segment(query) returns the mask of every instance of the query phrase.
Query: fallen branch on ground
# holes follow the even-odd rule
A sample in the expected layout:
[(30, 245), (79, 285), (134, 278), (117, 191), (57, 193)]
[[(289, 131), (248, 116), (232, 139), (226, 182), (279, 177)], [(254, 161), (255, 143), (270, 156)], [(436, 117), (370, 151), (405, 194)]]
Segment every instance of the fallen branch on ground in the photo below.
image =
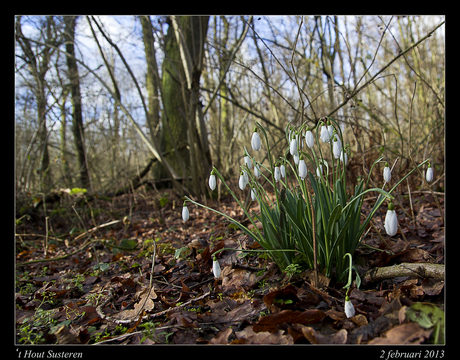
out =
[(444, 280), (445, 268), (444, 264), (416, 263), (404, 263), (387, 267), (380, 267), (374, 268), (366, 272), (363, 277), (363, 283), (364, 285), (368, 283), (388, 279), (407, 276), (411, 277), (432, 278), (439, 280)]

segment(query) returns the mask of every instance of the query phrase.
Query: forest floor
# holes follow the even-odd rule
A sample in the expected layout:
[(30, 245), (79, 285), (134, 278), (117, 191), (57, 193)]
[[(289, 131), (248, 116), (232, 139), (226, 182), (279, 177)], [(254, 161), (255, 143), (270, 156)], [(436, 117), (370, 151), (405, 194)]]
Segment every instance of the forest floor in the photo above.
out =
[[(435, 265), (444, 272), (444, 225), (435, 201), (430, 194), (412, 194), (413, 216), (410, 211), (409, 196), (400, 196), (403, 206), (398, 212), (400, 230), (394, 237), (388, 237), (383, 229), (384, 205), (374, 218), (373, 225), (355, 254), (354, 261), (363, 281), (358, 289), (355, 285), (349, 294), (356, 311), (355, 317), (347, 318), (344, 312), (344, 286), (328, 280), (314, 286), (309, 272), (282, 272), (265, 256), (254, 253), (242, 257), (235, 251), (223, 251), (217, 255), (222, 271), (220, 278), (215, 280), (212, 271), (212, 253), (221, 248), (238, 248), (238, 240), (245, 249), (259, 249), (258, 244), (235, 229), (221, 217), (203, 208), (190, 206), (190, 220), (184, 223), (181, 218), (182, 203), (166, 190), (159, 193), (139, 192), (135, 195), (123, 195), (113, 199), (62, 198), (60, 202), (47, 205), (48, 227), (42, 209), (33, 218), (24, 218), (17, 222), (16, 231), (15, 319), (17, 344), (317, 344), (411, 344), (442, 343), (444, 339), (444, 280), (430, 276), (428, 266)], [(209, 199), (207, 205), (242, 221), (244, 215), (232, 199), (225, 197), (219, 201)], [(400, 265), (402, 273), (392, 273), (380, 280), (369, 278), (369, 270), (379, 267), (388, 268)], [(369, 209), (375, 199), (370, 198), (364, 202), (364, 210)], [(155, 262), (152, 273), (153, 244), (156, 244)], [(438, 197), (444, 213), (444, 197)], [(154, 288), (149, 292), (150, 279)], [(407, 264), (419, 264), (415, 269)]]

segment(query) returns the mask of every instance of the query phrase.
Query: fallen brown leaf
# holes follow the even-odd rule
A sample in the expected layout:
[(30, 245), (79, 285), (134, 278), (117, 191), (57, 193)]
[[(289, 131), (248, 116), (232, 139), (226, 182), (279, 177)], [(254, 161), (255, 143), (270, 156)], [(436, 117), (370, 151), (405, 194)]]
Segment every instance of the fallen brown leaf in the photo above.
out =
[(254, 325), (254, 332), (260, 332), (267, 331), (272, 332), (276, 330), (277, 326), (285, 323), (296, 324), (294, 323), (305, 324), (309, 324), (316, 323), (322, 320), (326, 315), (323, 311), (315, 309), (313, 310), (307, 310), (303, 312), (299, 311), (285, 310), (273, 315), (268, 315), (263, 317), (259, 319), (258, 323)]
[(264, 331), (265, 332), (255, 332), (252, 326), (248, 326), (243, 330), (235, 333), (237, 339), (230, 343), (233, 344), (294, 344), (291, 334), (285, 335), (283, 330), (278, 330), (272, 333)]
[(303, 334), (308, 341), (313, 344), (346, 344), (348, 335), (347, 331), (343, 328), (334, 334), (330, 335), (323, 335), (311, 327), (303, 325), (297, 324), (296, 328), (301, 330)]
[(384, 336), (376, 338), (369, 342), (369, 344), (420, 344), (424, 342), (431, 334), (432, 330), (426, 330), (422, 328), (419, 324), (413, 322), (409, 322), (397, 326), (391, 329), (384, 334)]

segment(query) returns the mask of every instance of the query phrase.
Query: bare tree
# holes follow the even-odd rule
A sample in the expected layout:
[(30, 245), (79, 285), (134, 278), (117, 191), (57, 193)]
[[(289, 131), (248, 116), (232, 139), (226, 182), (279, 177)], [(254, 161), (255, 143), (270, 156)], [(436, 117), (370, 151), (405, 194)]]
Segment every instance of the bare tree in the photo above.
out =
[(67, 56), (67, 62), (70, 84), (71, 84), (70, 88), (72, 105), (72, 129), (77, 157), (77, 166), (79, 173), (80, 186), (86, 188), (90, 186), (90, 178), (85, 155), (84, 135), (84, 131), (82, 111), (82, 101), (80, 89), (80, 80), (77, 63), (75, 59), (75, 47), (74, 43), (75, 35), (75, 25), (76, 27), (77, 16), (64, 16), (65, 31), (64, 32), (66, 54), (67, 53), (72, 56)]

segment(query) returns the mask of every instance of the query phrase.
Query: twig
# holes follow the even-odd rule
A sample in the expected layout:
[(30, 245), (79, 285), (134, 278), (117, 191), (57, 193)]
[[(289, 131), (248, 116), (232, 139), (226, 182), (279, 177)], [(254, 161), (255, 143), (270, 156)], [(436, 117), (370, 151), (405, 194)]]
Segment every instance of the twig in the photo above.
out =
[(171, 308), (165, 310), (160, 312), (156, 313), (150, 315), (149, 318), (152, 319), (163, 316), (164, 315), (175, 310), (180, 309), (192, 303), (193, 302), (201, 300), (205, 298), (211, 294), (211, 293), (209, 290), (208, 292), (202, 295), (197, 298), (191, 299), (188, 301), (178, 306)]
[(374, 268), (366, 272), (363, 277), (363, 284), (365, 284), (382, 280), (406, 276), (414, 277), (433, 278), (437, 280), (444, 280), (445, 270), (445, 266), (442, 264), (416, 263), (404, 263), (387, 267), (380, 267)]
[(74, 255), (83, 250), (92, 244), (93, 244), (102, 240), (92, 240), (94, 241), (89, 241), (80, 248), (75, 251), (65, 255), (53, 258), (41, 259), (32, 260), (30, 261), (16, 264), (16, 266), (23, 266), (35, 263), (44, 262), (48, 262), (60, 260), (67, 258)]
[(115, 224), (121, 221), (122, 220), (113, 220), (113, 221), (100, 225), (97, 226), (93, 228), (88, 230), (81, 234), (77, 236), (74, 240), (77, 240), (83, 237), (87, 234), (89, 234), (97, 230), (97, 229), (105, 227), (111, 225)]

